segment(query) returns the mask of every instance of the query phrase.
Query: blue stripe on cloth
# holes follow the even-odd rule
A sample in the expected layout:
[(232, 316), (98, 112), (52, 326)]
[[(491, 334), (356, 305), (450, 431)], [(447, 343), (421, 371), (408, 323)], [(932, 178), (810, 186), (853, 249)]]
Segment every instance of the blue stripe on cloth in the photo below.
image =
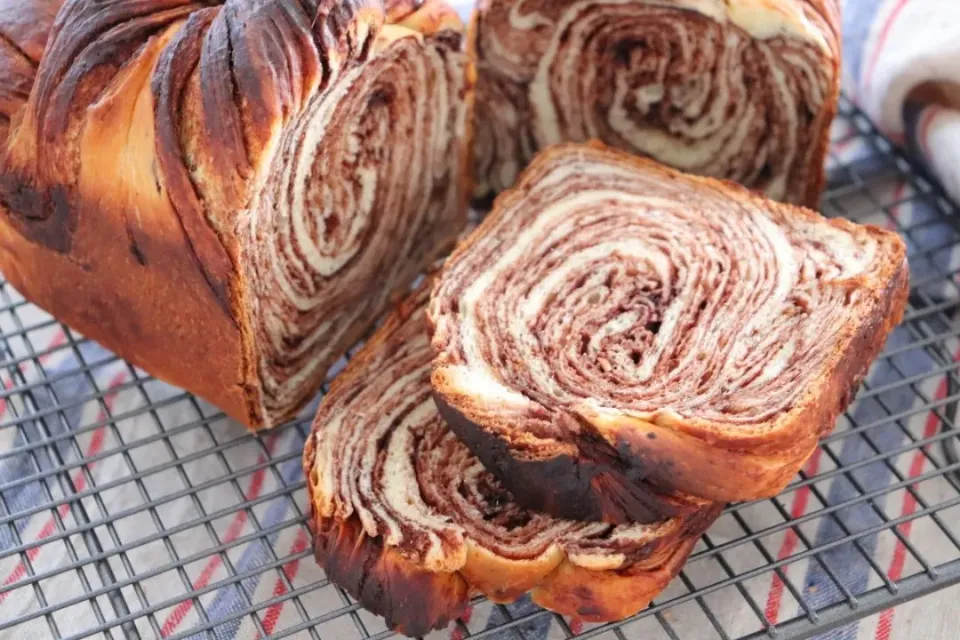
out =
[(846, 0), (842, 6), (843, 63), (855, 82), (856, 88), (860, 85), (865, 59), (865, 50), (870, 31), (879, 15), (881, 7), (887, 0)]
[[(528, 622), (493, 634), (489, 636), (491, 640), (547, 640), (554, 616), (541, 615)], [(516, 603), (493, 607), (487, 621), (486, 630), (495, 629), (504, 625), (515, 619), (535, 613), (540, 610), (530, 599), (527, 595)]]
[[(272, 572), (261, 572), (242, 580), (239, 585), (235, 583), (218, 590), (213, 602), (206, 609), (209, 619), (214, 620), (221, 619), (246, 609), (263, 575), (272, 575)], [(280, 535), (279, 531), (268, 536), (259, 538), (248, 546), (235, 566), (237, 574), (253, 570), (273, 560), (274, 554), (273, 550)], [(274, 499), (261, 523), (265, 529), (283, 522), (289, 511), (292, 498), (284, 496)], [(288, 486), (298, 481), (302, 475), (302, 462), (295, 458), (281, 467), (280, 474), (283, 484)], [(214, 636), (219, 640), (233, 640), (239, 631), (243, 618), (238, 618), (213, 628)], [(290, 450), (303, 449), (304, 440), (299, 430), (295, 430), (296, 434), (290, 446)], [(207, 636), (206, 631), (190, 636), (191, 640), (206, 640)]]
[[(77, 399), (89, 397), (92, 390), (86, 375), (79, 371), (74, 375), (65, 375), (80, 368), (75, 353), (71, 352), (59, 362), (45, 371), (47, 377), (66, 376), (47, 385), (34, 388), (29, 392), (32, 403), (26, 410), (42, 412), (49, 411), (60, 402), (73, 401), (74, 405), (39, 419), (25, 419), (18, 428), (13, 447), (18, 448), (44, 440), (46, 436), (59, 436), (76, 428), (80, 422), (84, 407)], [(17, 479), (56, 469), (59, 465), (46, 446), (35, 450), (0, 460), (0, 516), (9, 516), (48, 502), (47, 489), (41, 480), (3, 490), (3, 486)], [(94, 343), (85, 343), (79, 346), (84, 359), (90, 363), (107, 352)], [(75, 451), (69, 438), (57, 442), (56, 451), (64, 462), (73, 461)], [(16, 537), (8, 526), (0, 529), (0, 552), (18, 545)], [(23, 518), (15, 521), (17, 534), (21, 534), (29, 524), (32, 518)], [(44, 511), (33, 517), (48, 517), (50, 512)], [(19, 420), (29, 417), (29, 413), (12, 419)], [(47, 481), (47, 486), (56, 486), (55, 482)], [(8, 354), (7, 345), (0, 345)]]
[(927, 196), (915, 196), (901, 207), (902, 211), (899, 218), (906, 232), (901, 235), (907, 245), (912, 280), (915, 284), (913, 293), (929, 301), (936, 302), (955, 297), (957, 290), (955, 280), (952, 274), (956, 261), (957, 247), (960, 242), (960, 233), (948, 217), (944, 215)]
[[(845, 438), (838, 456), (840, 464), (851, 464), (901, 446), (906, 436), (896, 423), (887, 423), (871, 429), (863, 435)], [(847, 543), (820, 554), (847, 590), (854, 594), (864, 593), (872, 570), (864, 554), (851, 543)], [(853, 413), (854, 427), (882, 421), (891, 415), (910, 411), (920, 399), (910, 386), (899, 386), (894, 389), (861, 401)], [(858, 498), (863, 493), (887, 487), (893, 480), (892, 471), (881, 461), (853, 471), (850, 475), (861, 486), (859, 491), (846, 476), (838, 476), (830, 486), (827, 498), (828, 506)], [(904, 378), (929, 373), (935, 365), (931, 357), (920, 348), (878, 362), (870, 379), (873, 388), (900, 383)], [(816, 560), (811, 559), (803, 587), (804, 597), (814, 610), (843, 601), (841, 591)], [(868, 502), (861, 502), (835, 513), (851, 534), (882, 523), (881, 519)], [(833, 517), (825, 517), (821, 520), (814, 544), (820, 546), (848, 535)], [(858, 622), (819, 636), (831, 640), (852, 640), (857, 636)], [(888, 342), (888, 348), (901, 349), (915, 342), (906, 328), (898, 328)], [(874, 556), (877, 546), (877, 534), (859, 538), (864, 553)], [(883, 509), (884, 497), (873, 500), (879, 509)]]

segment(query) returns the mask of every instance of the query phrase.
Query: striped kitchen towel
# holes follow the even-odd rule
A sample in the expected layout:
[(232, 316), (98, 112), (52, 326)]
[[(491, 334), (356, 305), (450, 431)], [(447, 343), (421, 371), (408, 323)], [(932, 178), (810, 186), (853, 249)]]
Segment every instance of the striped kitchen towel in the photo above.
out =
[(935, 174), (954, 199), (960, 199), (960, 3), (955, 0), (844, 0), (843, 7), (844, 82), (846, 91), (890, 139), (905, 146)]

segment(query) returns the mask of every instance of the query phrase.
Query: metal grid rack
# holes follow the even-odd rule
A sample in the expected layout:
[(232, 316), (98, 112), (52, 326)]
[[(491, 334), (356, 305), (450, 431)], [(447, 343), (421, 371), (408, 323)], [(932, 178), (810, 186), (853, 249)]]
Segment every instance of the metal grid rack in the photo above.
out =
[[(312, 561), (303, 515), (305, 492), (298, 459), (310, 422), (305, 419), (261, 436), (248, 435), (202, 401), (158, 382), (57, 323), (0, 280), (0, 580), (0, 636), (75, 638), (231, 637), (384, 638), (393, 634), (326, 579)], [(805, 638), (960, 582), (960, 471), (954, 422), (960, 390), (957, 374), (960, 327), (957, 323), (960, 234), (955, 205), (846, 100), (834, 131), (829, 188), (823, 211), (898, 229), (909, 242), (913, 281), (909, 310), (856, 402), (787, 491), (773, 500), (731, 506), (701, 542), (681, 577), (641, 615), (618, 624), (584, 626), (521, 602), (507, 607), (476, 601), (473, 616), (439, 637), (541, 640), (548, 638)]]

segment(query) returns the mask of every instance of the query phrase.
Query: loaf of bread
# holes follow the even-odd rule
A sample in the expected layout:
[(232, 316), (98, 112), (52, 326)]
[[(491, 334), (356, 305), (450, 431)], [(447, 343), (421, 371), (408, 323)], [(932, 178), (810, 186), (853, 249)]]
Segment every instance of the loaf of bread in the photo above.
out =
[(687, 172), (734, 180), (781, 201), (816, 206), (822, 189), (829, 127), (837, 107), (840, 71), (839, 0), (480, 0), (476, 14), (472, 46), (478, 67), (475, 163), (477, 197), (509, 187), (538, 149), (554, 143), (600, 139), (610, 145), (650, 157)]
[(650, 521), (674, 512), (671, 501), (656, 509), (658, 496), (680, 492), (720, 502), (770, 497), (783, 489), (847, 405), (904, 309), (908, 290), (907, 249), (895, 233), (842, 220), (828, 220), (809, 210), (768, 201), (735, 184), (685, 175), (646, 159), (594, 145), (557, 146), (540, 154), (514, 188), (499, 197), (493, 211), (446, 262), (432, 296), (430, 312), (436, 361), (432, 379), (442, 416), (523, 506), (578, 520)]
[(443, 626), (464, 612), (474, 591), (500, 602), (510, 602), (530, 590), (534, 601), (548, 609), (594, 621), (618, 620), (642, 609), (680, 570), (698, 537), (718, 515), (721, 506), (707, 503), (689, 517), (668, 519), (653, 524), (620, 526), (559, 520), (518, 507), (510, 495), (451, 432), (435, 410), (430, 382), (432, 353), (426, 327), (426, 306), (430, 291), (424, 286), (398, 309), (337, 378), (321, 406), (305, 448), (304, 461), (316, 555), (330, 580), (342, 587), (368, 609), (385, 617), (388, 625), (414, 637)]
[(0, 2), (0, 108), (0, 270), (19, 291), (60, 319), (158, 377), (203, 396), (251, 427), (271, 426), (292, 416), (318, 389), (331, 363), (366, 332), (393, 296), (450, 245), (466, 220), (469, 147), (467, 136), (472, 89), (461, 22), (454, 11), (438, 0), (251, 0), (65, 0), (50, 28), (55, 1)]

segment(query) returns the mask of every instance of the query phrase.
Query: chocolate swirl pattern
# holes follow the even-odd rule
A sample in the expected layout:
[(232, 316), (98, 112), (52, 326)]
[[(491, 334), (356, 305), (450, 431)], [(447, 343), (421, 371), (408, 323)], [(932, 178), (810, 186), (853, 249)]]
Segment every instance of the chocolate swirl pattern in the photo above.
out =
[(464, 128), (463, 61), (459, 51), (461, 36), (455, 32), (433, 37), (429, 47), (401, 27), (399, 41), (390, 33), (381, 34), (372, 61), (347, 73), (332, 91), (319, 94), (281, 140), (268, 181), (250, 213), (247, 273), (254, 286), (253, 307), (266, 414), (286, 417), (287, 408), (300, 406), (315, 391), (330, 364), (355, 342), (387, 303), (393, 291), (407, 284), (448, 244), (463, 204), (461, 149)]
[[(0, 71), (23, 80), (0, 95), (0, 116), (10, 115), (9, 136), (0, 126), (0, 268), (21, 292), (65, 321), (158, 377), (202, 395), (251, 427), (271, 426), (292, 416), (319, 387), (329, 365), (366, 331), (391, 297), (452, 243), (465, 222), (472, 76), (468, 69), (462, 25), (453, 10), (439, 0), (65, 0), (46, 36), (41, 17), (29, 28), (11, 19), (0, 1), (0, 48), (8, 30), (24, 43), (24, 61), (0, 54)], [(58, 4), (33, 1), (27, 15)], [(32, 57), (46, 42), (38, 66)]]
[(462, 244), (446, 264), (434, 292), (430, 312), (437, 356), (433, 380), (441, 411), (453, 428), (524, 506), (582, 520), (647, 521), (675, 511), (675, 503), (662, 503), (663, 493), (682, 492), (721, 502), (771, 496), (782, 490), (847, 404), (904, 308), (908, 284), (904, 244), (895, 234), (764, 200), (728, 183), (692, 177), (598, 145), (563, 145), (541, 154), (515, 188), (499, 198), (491, 216)]
[(562, 520), (523, 509), (454, 435), (437, 413), (430, 384), (432, 354), (425, 321), (429, 290), (424, 286), (398, 309), (335, 382), (320, 408), (304, 455), (317, 557), (330, 579), (344, 587), (368, 609), (385, 616), (389, 625), (413, 636), (444, 626), (465, 610), (471, 591), (479, 591), (500, 602), (513, 601), (531, 589), (534, 601), (553, 610), (597, 621), (620, 619), (641, 610), (678, 572), (699, 536), (718, 514), (721, 506), (704, 503), (690, 517), (665, 520), (649, 525), (618, 526)]
[(838, 3), (832, 0), (614, 0), (488, 0), (480, 4), (474, 27), (473, 50), (478, 63), (477, 128), (475, 151), (476, 196), (506, 189), (539, 148), (560, 142), (599, 139), (612, 146), (649, 157), (688, 172), (733, 180), (778, 200), (816, 206), (822, 187), (829, 126), (835, 112), (839, 88)]

